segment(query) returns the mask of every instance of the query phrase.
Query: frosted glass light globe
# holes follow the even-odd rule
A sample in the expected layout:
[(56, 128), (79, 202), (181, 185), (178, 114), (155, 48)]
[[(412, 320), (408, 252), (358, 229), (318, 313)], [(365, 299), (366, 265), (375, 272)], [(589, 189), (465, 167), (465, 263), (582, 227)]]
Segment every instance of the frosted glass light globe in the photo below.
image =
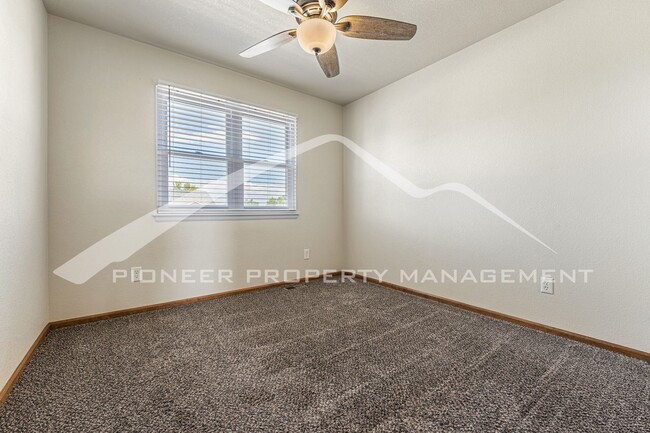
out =
[(330, 50), (335, 43), (337, 31), (335, 27), (331, 22), (321, 18), (313, 18), (304, 21), (300, 24), (297, 30), (297, 37), (300, 45), (308, 54), (323, 54)]

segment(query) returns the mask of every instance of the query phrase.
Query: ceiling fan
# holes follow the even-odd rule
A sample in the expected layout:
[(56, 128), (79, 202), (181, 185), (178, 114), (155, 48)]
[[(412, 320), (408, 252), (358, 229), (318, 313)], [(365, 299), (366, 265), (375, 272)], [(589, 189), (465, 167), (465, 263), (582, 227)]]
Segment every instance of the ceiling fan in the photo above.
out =
[(242, 57), (251, 58), (275, 49), (297, 38), (300, 45), (307, 53), (315, 55), (321, 67), (328, 78), (336, 77), (340, 72), (338, 54), (335, 44), (337, 31), (348, 37), (377, 40), (411, 40), (418, 30), (416, 25), (388, 19), (366, 16), (348, 16), (338, 20), (338, 12), (349, 0), (259, 0), (276, 9), (294, 16), (299, 24), (297, 29), (284, 31), (264, 40), (240, 53)]

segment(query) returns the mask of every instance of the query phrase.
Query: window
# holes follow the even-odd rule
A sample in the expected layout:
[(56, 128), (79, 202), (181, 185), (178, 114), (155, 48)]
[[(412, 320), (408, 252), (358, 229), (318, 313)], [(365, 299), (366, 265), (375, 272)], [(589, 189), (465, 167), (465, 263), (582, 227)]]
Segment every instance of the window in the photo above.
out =
[(157, 99), (158, 215), (192, 215), (233, 218), (296, 217), (296, 117), (163, 83), (156, 85)]

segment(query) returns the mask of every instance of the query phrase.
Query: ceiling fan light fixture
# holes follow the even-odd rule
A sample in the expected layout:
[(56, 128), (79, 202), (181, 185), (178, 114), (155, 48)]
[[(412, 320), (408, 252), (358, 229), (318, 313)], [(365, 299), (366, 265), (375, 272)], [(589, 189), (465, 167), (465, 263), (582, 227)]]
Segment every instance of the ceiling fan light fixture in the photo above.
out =
[(336, 28), (332, 22), (321, 18), (313, 18), (304, 21), (300, 24), (297, 30), (297, 38), (304, 51), (310, 54), (323, 54), (329, 51), (335, 44), (337, 32)]
[(327, 78), (334, 78), (340, 74), (340, 66), (336, 41), (338, 32), (347, 37), (361, 39), (403, 41), (412, 39), (418, 30), (416, 25), (389, 19), (370, 16), (356, 15), (348, 16), (338, 19), (339, 12), (348, 2), (348, 0), (259, 0), (276, 9), (293, 15), (299, 24), (298, 28), (283, 31), (264, 40), (241, 52), (240, 55), (245, 58), (251, 58), (278, 48), (298, 38), (301, 48), (315, 59), (321, 67)]

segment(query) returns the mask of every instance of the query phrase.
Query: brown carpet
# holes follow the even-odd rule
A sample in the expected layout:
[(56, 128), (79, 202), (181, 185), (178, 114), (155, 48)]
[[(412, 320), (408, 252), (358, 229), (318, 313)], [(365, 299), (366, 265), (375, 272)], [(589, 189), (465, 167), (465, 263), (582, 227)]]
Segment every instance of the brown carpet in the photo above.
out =
[(325, 284), (319, 281), (288, 290), (280, 288), (53, 331), (37, 352), (0, 413), (0, 432), (344, 432), (650, 432), (650, 364), (370, 284)]

